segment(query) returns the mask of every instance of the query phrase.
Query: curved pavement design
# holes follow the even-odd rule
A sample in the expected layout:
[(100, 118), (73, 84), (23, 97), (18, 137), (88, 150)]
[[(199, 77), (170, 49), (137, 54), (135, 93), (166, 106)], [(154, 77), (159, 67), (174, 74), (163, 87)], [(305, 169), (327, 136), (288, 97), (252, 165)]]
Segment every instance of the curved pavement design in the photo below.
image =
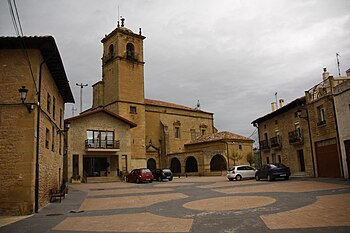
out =
[(313, 233), (320, 232), (350, 232), (350, 187), (349, 180), (312, 178), (303, 179), (295, 178), (288, 181), (273, 181), (273, 182), (249, 180), (229, 182), (225, 176), (219, 177), (199, 177), (177, 178), (170, 182), (158, 182), (138, 184), (120, 182), (104, 183), (72, 184), (67, 197), (60, 203), (51, 203), (37, 214), (17, 222), (0, 228), (0, 233), (19, 232), (77, 233), (88, 232), (119, 232), (123, 233), (140, 232), (172, 232), (176, 233), (195, 232), (207, 233), (220, 232), (224, 233), (243, 232)]

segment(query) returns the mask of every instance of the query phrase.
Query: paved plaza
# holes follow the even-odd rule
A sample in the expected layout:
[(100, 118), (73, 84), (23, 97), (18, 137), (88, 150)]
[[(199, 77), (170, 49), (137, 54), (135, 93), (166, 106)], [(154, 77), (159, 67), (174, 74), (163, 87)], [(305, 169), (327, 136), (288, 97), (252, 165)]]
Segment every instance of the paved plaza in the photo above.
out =
[[(275, 181), (271, 182), (250, 180), (238, 181), (228, 181), (225, 176), (220, 177), (187, 177), (175, 178), (172, 182), (168, 181), (139, 184), (121, 182), (103, 183), (71, 184), (68, 196), (60, 203), (51, 203), (37, 214), (24, 218), (0, 218), (0, 224), (4, 225), (0, 229), (0, 233), (42, 232), (57, 233), (68, 232), (72, 233), (89, 232), (119, 232), (123, 233), (138, 232), (142, 233), (149, 232), (178, 233), (182, 232), (209, 233), (220, 232), (224, 233), (247, 232), (309, 233), (318, 232), (334, 232), (341, 233), (350, 232), (350, 180), (338, 179), (306, 178), (292, 178), (287, 181)], [(5, 225), (13, 219), (16, 222)]]

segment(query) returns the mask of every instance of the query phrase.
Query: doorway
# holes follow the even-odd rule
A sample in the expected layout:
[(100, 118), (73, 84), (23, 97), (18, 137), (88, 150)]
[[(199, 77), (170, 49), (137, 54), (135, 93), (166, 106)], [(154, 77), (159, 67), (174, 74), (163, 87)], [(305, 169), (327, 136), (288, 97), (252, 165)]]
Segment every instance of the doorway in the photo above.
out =
[(107, 159), (106, 157), (100, 158), (92, 157), (88, 157), (90, 158), (85, 158), (83, 159), (83, 163), (84, 175), (86, 175), (88, 177), (102, 176), (106, 175), (107, 168), (109, 164), (108, 165)]
[(305, 172), (305, 164), (303, 150), (297, 150), (297, 155), (299, 163), (300, 172)]

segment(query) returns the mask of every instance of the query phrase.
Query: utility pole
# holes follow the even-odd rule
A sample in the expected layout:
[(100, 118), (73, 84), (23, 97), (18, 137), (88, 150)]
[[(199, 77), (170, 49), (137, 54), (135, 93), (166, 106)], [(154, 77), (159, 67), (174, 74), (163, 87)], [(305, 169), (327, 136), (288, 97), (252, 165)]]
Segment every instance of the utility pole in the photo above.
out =
[(76, 116), (75, 115), (75, 111), (78, 109), (76, 108), (75, 108), (74, 104), (72, 107), (72, 117)]
[(87, 84), (79, 83), (81, 84), (76, 83), (76, 86), (80, 86), (80, 114), (82, 111), (82, 93), (83, 87), (85, 87), (89, 85)]

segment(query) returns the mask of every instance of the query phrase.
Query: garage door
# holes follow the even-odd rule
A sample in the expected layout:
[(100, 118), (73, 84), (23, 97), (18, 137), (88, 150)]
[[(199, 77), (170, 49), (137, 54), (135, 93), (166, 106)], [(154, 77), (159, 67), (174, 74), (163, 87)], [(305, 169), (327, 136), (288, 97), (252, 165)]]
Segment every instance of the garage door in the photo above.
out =
[(336, 139), (331, 139), (329, 140), (322, 141), (316, 143), (316, 154), (317, 166), (318, 176), (321, 177), (341, 177), (339, 159), (337, 148)]

